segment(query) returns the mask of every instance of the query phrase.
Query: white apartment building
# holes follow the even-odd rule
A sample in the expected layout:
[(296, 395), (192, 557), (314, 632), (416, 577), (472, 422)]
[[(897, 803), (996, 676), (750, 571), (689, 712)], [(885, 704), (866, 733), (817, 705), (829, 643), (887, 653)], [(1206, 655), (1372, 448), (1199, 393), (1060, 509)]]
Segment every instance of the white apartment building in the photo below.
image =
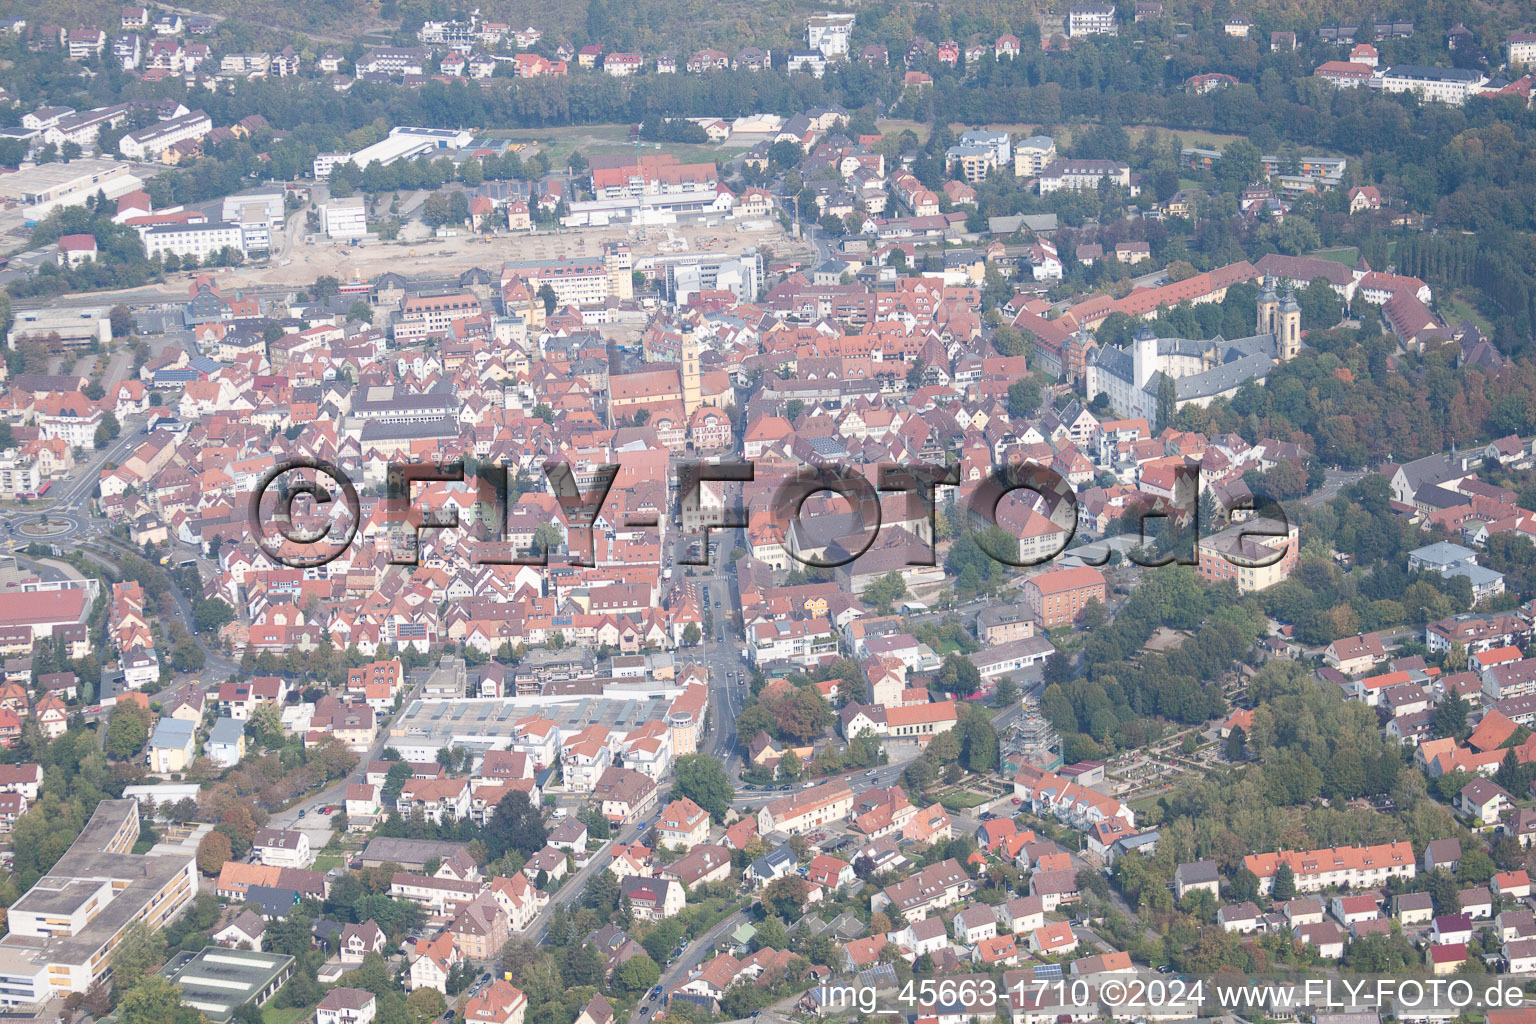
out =
[(102, 409), (93, 402), (84, 407), (76, 408), (66, 406), (40, 411), (37, 417), (39, 435), (45, 439), (58, 439), (75, 448), (90, 448), (94, 443), (95, 434), (102, 421)]
[(177, 143), (191, 139), (201, 139), (212, 131), (211, 117), (200, 109), (183, 115), (125, 135), (119, 142), (119, 150), (126, 158), (139, 160), (158, 159), (163, 152)]
[(1016, 177), (1025, 177), (1038, 175), (1043, 169), (1057, 159), (1057, 150), (1053, 137), (1043, 136), (1034, 136), (1021, 140), (1014, 145), (1013, 168)]
[(1102, 34), (1115, 35), (1118, 31), (1116, 8), (1109, 4), (1085, 4), (1072, 7), (1069, 12), (1067, 22), (1067, 35), (1072, 38), (1090, 35)]
[(344, 987), (338, 987), (330, 990), (316, 1008), (316, 1024), (371, 1024), (376, 1015), (376, 1000), (372, 992)]
[(818, 618), (806, 620), (778, 620), (754, 623), (750, 630), (751, 642), (749, 652), (753, 663), (760, 666), (785, 661), (801, 664), (812, 664), (827, 655), (836, 653), (838, 644), (836, 633), (827, 619)]
[(307, 869), (314, 861), (314, 855), (307, 836), (303, 831), (266, 828), (256, 831), (252, 844), (262, 865), (268, 866)]
[(0, 498), (13, 499), (23, 496), (35, 495), (41, 484), (41, 475), (37, 460), (29, 455), (24, 455), (16, 449), (10, 449), (0, 454)]
[(827, 61), (826, 55), (815, 49), (809, 50), (789, 50), (786, 59), (786, 73), (806, 72), (820, 79), (825, 73)]
[(1109, 160), (1093, 159), (1056, 159), (1039, 171), (1039, 192), (1043, 195), (1062, 190), (1096, 191), (1102, 181), (1108, 180), (1112, 184), (1126, 188), (1130, 187), (1130, 169), (1128, 165)]
[(1451, 105), (1461, 106), (1470, 97), (1477, 94), (1489, 79), (1475, 70), (1416, 65), (1398, 65), (1387, 69), (1379, 80), (1379, 87), (1390, 93), (1414, 92), (1424, 101), (1442, 102)]
[(180, 258), (194, 256), (201, 262), (226, 247), (244, 254), (244, 233), (239, 225), (220, 221), (201, 224), (177, 224), (152, 226), (142, 232), (147, 257), (151, 259), (158, 255), (174, 254)]
[(561, 306), (573, 304), (580, 306), (603, 305), (610, 294), (611, 278), (605, 262), (600, 259), (556, 259), (552, 260), (507, 262), (503, 265), (502, 278), (503, 284), (514, 276), (523, 279), (531, 291), (536, 292), (546, 283), (550, 284)]
[(1519, 33), (1507, 37), (1507, 62), (1512, 69), (1536, 65), (1536, 33)]
[(807, 45), (819, 51), (827, 58), (845, 57), (849, 54), (851, 34), (856, 20), (853, 13), (826, 13), (808, 17), (806, 23)]

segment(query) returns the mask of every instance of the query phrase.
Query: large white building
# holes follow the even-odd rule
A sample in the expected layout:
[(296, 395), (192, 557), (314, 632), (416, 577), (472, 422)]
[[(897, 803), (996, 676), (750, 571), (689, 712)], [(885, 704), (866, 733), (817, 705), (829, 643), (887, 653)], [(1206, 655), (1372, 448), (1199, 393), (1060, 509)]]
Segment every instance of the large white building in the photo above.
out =
[(242, 229), (244, 249), (248, 252), (263, 252), (271, 249), (271, 231), (282, 226), (286, 214), (285, 199), (282, 190), (245, 192), (227, 197), (223, 201), (221, 220), (238, 226)]
[(94, 344), (107, 345), (111, 339), (110, 321), (107, 306), (90, 309), (53, 309), (41, 308), (15, 311), (11, 328), (6, 337), (7, 345), (14, 349), (19, 343), (30, 340), (37, 340), (60, 344), (68, 348), (84, 348)]
[(750, 248), (741, 254), (719, 253), (697, 253), (658, 257), (649, 263), (662, 279), (663, 292), (669, 301), (682, 305), (687, 303), (689, 296), (705, 290), (730, 290), (739, 301), (751, 302), (756, 300), (762, 280), (762, 256)]
[(0, 943), (0, 1006), (34, 1006), (54, 997), (83, 992), (104, 980), (110, 971), (112, 955), (132, 922), (143, 920), (151, 930), (160, 930), (176, 918), (197, 892), (194, 847), (157, 848), (148, 855), (132, 854), (140, 830), (138, 802), (130, 799), (102, 801), (78, 836), (57, 863), (8, 909), (8, 933)]
[(1397, 65), (1387, 69), (1375, 84), (1385, 91), (1393, 93), (1414, 92), (1423, 100), (1441, 102), (1451, 105), (1462, 105), (1470, 97), (1477, 94), (1488, 80), (1486, 76), (1472, 69), (1414, 65)]
[(1507, 61), (1511, 69), (1522, 68), (1536, 65), (1536, 33), (1516, 33), (1507, 38)]
[(1129, 188), (1131, 184), (1129, 165), (1110, 160), (1094, 159), (1057, 159), (1040, 169), (1038, 184), (1040, 194), (1045, 195), (1061, 190), (1096, 191), (1104, 181), (1123, 188)]
[(345, 239), (349, 240), (362, 237), (367, 233), (365, 200), (361, 197), (350, 197), (342, 199), (333, 199), (324, 205), (324, 226), (327, 237)]
[(1278, 300), (1272, 280), (1267, 278), (1258, 305), (1259, 334), (1231, 341), (1219, 338), (1203, 341), (1178, 338), (1157, 338), (1148, 327), (1138, 331), (1127, 349), (1106, 345), (1095, 351), (1086, 368), (1086, 388), (1089, 395), (1107, 394), (1111, 406), (1123, 416), (1156, 422), (1163, 377), (1173, 383), (1176, 409), (1192, 404), (1203, 407), (1218, 397), (1231, 397), (1249, 380), (1262, 384), (1276, 361), (1294, 357), (1300, 342), (1300, 309), (1292, 292)]
[(27, 220), (40, 220), (55, 209), (84, 203), (99, 192), (113, 200), (143, 187), (143, 179), (133, 173), (129, 165), (115, 160), (83, 158), (66, 163), (57, 162), (21, 168), (13, 173), (0, 175), (0, 199), (13, 201), (29, 206)]
[(806, 24), (807, 45), (829, 58), (845, 57), (849, 54), (851, 36), (855, 21), (855, 15), (851, 13), (825, 13), (808, 17)]
[(464, 148), (474, 138), (471, 131), (459, 129), (443, 129), (396, 125), (384, 139), (353, 153), (321, 153), (314, 158), (312, 169), (316, 179), (328, 179), (336, 166), (350, 162), (361, 170), (376, 161), (383, 167), (400, 160), (410, 160), (435, 150), (456, 150)]
[(201, 139), (212, 131), (211, 117), (201, 110), (196, 110), (123, 136), (119, 143), (119, 151), (127, 158), (140, 160), (157, 159), (169, 148), (183, 141)]
[(529, 290), (536, 293), (547, 282), (552, 288), (560, 305), (592, 306), (605, 304), (610, 294), (611, 278), (608, 266), (603, 259), (581, 258), (507, 262), (503, 266), (501, 277), (503, 285), (515, 277), (526, 282)]
[(1067, 35), (1072, 38), (1090, 35), (1103, 34), (1113, 35), (1118, 33), (1117, 9), (1111, 4), (1094, 3), (1075, 6), (1070, 9), (1067, 19)]
[(1026, 138), (1014, 144), (1014, 173), (1016, 177), (1027, 177), (1037, 175), (1047, 166), (1057, 159), (1057, 150), (1053, 137), (1041, 135)]
[(212, 255), (228, 247), (244, 256), (244, 233), (240, 225), (218, 221), (201, 224), (180, 224), (158, 225), (145, 229), (142, 233), (148, 259), (174, 253), (179, 259), (194, 255), (201, 263)]

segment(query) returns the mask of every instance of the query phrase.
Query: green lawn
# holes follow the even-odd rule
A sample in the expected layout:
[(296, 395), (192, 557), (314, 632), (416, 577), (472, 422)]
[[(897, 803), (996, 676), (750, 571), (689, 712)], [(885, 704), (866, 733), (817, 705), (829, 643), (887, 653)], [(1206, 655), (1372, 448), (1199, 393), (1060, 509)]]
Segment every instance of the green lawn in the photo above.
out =
[(320, 852), (316, 855), (312, 870), (324, 872), (342, 864), (345, 859), (345, 855), (341, 853)]
[(1358, 249), (1354, 247), (1340, 247), (1331, 249), (1314, 251), (1311, 255), (1315, 257), (1339, 263), (1352, 268), (1358, 262)]
[(958, 811), (973, 808), (990, 800), (988, 796), (970, 791), (960, 791), (960, 792), (948, 794), (940, 798), (940, 802), (946, 809)]
[(1438, 304), (1451, 327), (1457, 327), (1462, 320), (1470, 320), (1483, 334), (1491, 334), (1491, 327), (1487, 320), (1469, 303), (1458, 293), (1444, 293), (1437, 296)]
[(262, 1016), (264, 1024), (295, 1024), (313, 1015), (313, 1010), (301, 1007), (279, 1008), (268, 1006), (263, 1009)]

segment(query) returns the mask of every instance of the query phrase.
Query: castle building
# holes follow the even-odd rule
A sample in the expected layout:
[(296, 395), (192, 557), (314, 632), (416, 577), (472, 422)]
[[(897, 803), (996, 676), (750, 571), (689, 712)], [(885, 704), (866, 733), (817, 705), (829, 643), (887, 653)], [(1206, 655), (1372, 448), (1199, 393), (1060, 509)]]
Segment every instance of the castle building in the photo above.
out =
[(1275, 363), (1293, 359), (1301, 347), (1300, 308), (1289, 286), (1283, 299), (1278, 296), (1273, 278), (1265, 278), (1257, 305), (1257, 334), (1233, 340), (1218, 337), (1204, 341), (1179, 338), (1156, 338), (1148, 327), (1138, 331), (1127, 348), (1105, 346), (1094, 351), (1086, 369), (1087, 395), (1106, 394), (1112, 407), (1123, 416), (1156, 422), (1164, 380), (1172, 383), (1175, 410), (1191, 404), (1205, 406), (1218, 397), (1231, 398), (1249, 380), (1262, 384)]

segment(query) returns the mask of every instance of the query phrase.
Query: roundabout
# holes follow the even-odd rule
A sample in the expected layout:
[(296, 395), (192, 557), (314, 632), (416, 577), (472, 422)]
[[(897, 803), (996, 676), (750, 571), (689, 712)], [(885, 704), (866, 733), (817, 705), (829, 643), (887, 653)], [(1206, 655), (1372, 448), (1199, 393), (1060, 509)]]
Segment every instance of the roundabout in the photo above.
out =
[(11, 520), (9, 524), (14, 535), (20, 539), (39, 541), (55, 541), (82, 533), (85, 529), (83, 517), (71, 513), (59, 512), (43, 512)]

